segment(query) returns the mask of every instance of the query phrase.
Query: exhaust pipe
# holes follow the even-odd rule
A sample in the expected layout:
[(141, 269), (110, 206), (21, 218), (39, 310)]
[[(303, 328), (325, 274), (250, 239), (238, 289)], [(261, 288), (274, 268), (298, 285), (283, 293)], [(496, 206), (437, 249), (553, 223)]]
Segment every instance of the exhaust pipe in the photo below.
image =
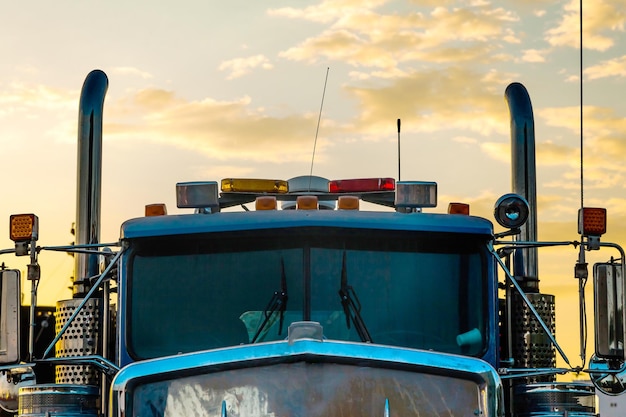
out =
[[(99, 70), (93, 70), (86, 77), (81, 92), (79, 108), (78, 135), (77, 188), (76, 225), (75, 223), (76, 244), (92, 244), (99, 243), (100, 237), (101, 178), (102, 156), (102, 130), (104, 98), (108, 87), (108, 79), (105, 73)], [(90, 289), (88, 278), (99, 274), (99, 260), (97, 255), (75, 254), (75, 266), (73, 282), (73, 294), (75, 298), (85, 295)]]
[[(506, 88), (505, 97), (510, 109), (512, 165), (512, 191), (526, 198), (530, 207), (529, 217), (526, 223), (521, 229), (519, 240), (526, 241), (537, 241), (537, 224), (535, 142), (533, 111), (529, 95), (525, 87), (519, 83), (512, 83)], [(508, 315), (508, 324), (512, 343), (510, 347), (515, 368), (554, 368), (556, 359), (556, 352), (550, 338), (537, 323), (532, 313), (518, 293), (506, 294), (510, 304)], [(540, 293), (539, 289), (537, 248), (516, 249), (514, 254), (513, 267), (514, 276), (548, 328), (554, 333), (554, 296)], [(518, 388), (537, 383), (554, 383), (554, 375), (528, 377), (513, 382)], [(518, 401), (515, 394), (511, 391), (510, 397)]]
[[(536, 176), (534, 122), (532, 106), (529, 95), (525, 87), (519, 83), (512, 83), (505, 89), (505, 98), (509, 106), (511, 125), (512, 178), (512, 191), (526, 198), (530, 207), (529, 217), (526, 223), (521, 229), (520, 240), (527, 241), (537, 241)], [(538, 259), (537, 248), (528, 248), (530, 249), (517, 250), (514, 256), (514, 272), (524, 291), (533, 292), (539, 292), (538, 285)]]

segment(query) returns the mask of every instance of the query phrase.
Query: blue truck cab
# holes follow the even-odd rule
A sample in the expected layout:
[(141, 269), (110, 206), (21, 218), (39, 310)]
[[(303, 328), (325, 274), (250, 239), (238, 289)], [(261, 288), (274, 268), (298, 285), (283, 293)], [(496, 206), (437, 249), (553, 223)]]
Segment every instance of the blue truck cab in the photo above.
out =
[(493, 236), (493, 225), (487, 220), (466, 215), (361, 211), (357, 210), (261, 210), (147, 217), (126, 221), (121, 228), (121, 240), (127, 248), (120, 265), (119, 361), (122, 366), (134, 361), (213, 348), (286, 339), (288, 326), (293, 322), (314, 321), (322, 325), (325, 339), (363, 342), (444, 352), (480, 358), (497, 367), (498, 336), (497, 317), (497, 282), (494, 263), (487, 246)]

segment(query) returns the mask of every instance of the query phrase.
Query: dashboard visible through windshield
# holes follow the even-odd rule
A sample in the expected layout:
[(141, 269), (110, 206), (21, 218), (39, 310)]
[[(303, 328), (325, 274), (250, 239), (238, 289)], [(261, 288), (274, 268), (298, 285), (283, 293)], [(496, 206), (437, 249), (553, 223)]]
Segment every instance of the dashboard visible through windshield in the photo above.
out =
[(142, 359), (228, 346), (286, 339), (289, 323), (306, 320), (316, 321), (323, 325), (324, 338), (351, 341), (359, 341), (479, 356), (484, 351), (486, 342), (486, 252), (484, 241), (467, 235), (335, 228), (300, 228), (263, 230), (221, 234), (181, 236), (134, 241), (129, 273), (128, 318), (127, 326), (131, 352), (135, 358)]

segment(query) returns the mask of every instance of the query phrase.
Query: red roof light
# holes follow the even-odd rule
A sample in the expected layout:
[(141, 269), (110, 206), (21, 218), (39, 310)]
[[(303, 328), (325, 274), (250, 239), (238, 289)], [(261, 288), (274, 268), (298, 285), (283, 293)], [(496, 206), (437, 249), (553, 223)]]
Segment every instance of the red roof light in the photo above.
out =
[(329, 182), (329, 193), (369, 192), (382, 191), (395, 191), (395, 180), (392, 178), (366, 178), (364, 179), (358, 179), (336, 180)]

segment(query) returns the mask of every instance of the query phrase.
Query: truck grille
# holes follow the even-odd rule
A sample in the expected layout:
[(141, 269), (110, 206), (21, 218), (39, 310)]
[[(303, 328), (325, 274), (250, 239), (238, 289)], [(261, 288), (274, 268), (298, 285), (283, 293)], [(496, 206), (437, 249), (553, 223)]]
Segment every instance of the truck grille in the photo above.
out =
[(164, 381), (157, 381), (140, 386), (133, 394), (133, 416), (187, 416), (191, 415), (243, 417), (248, 416), (267, 417), (290, 416), (313, 417), (382, 416), (414, 416), (427, 417), (444, 416), (448, 417), (484, 415), (484, 407), (480, 403), (482, 396), (478, 384), (470, 380), (446, 376), (392, 369), (324, 363), (295, 362), (239, 369), (234, 369)]

